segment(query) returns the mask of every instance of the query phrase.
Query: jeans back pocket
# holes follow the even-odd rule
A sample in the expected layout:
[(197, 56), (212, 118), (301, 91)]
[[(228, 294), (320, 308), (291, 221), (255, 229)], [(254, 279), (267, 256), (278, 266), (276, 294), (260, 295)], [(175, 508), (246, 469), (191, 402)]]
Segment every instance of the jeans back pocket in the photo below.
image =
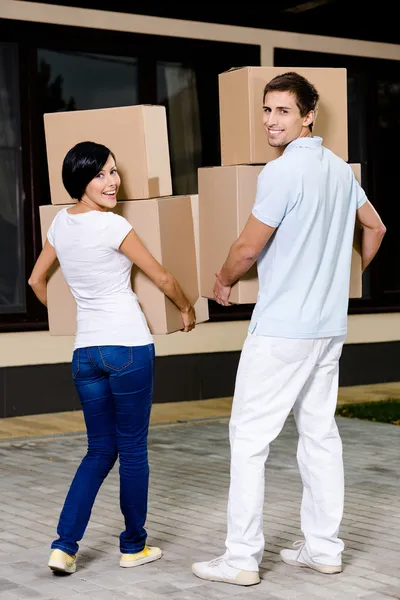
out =
[(100, 346), (99, 349), (100, 354), (104, 367), (113, 371), (118, 372), (123, 370), (132, 364), (133, 360), (133, 351), (132, 347), (118, 346)]

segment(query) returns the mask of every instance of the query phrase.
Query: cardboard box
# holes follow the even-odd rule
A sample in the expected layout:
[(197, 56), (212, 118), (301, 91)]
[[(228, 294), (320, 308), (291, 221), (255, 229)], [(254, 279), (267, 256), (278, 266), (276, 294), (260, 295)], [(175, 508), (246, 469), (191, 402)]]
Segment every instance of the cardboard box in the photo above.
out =
[(278, 74), (294, 71), (305, 77), (315, 85), (320, 95), (319, 108), (313, 134), (323, 138), (323, 144), (344, 160), (348, 160), (347, 90), (347, 78), (346, 69), (342, 68), (251, 67), (243, 67), (219, 74), (220, 131), (221, 143), (221, 165), (254, 164), (264, 164), (278, 157), (282, 153), (280, 149), (269, 146), (267, 136), (263, 124), (263, 91), (266, 84)]
[[(200, 295), (213, 300), (213, 288), (215, 280), (215, 274), (222, 266), (228, 255), (231, 246), (239, 236), (245, 225), (250, 215), (255, 201), (257, 185), (257, 178), (263, 167), (259, 165), (240, 165), (232, 166), (205, 168), (200, 168), (198, 172), (199, 180), (200, 255)], [(257, 302), (258, 286), (257, 268), (255, 264), (232, 288), (230, 300), (233, 304), (252, 304)], [(360, 250), (360, 229), (356, 225), (351, 269), (350, 298), (359, 298), (362, 294), (362, 274)], [(360, 183), (361, 167), (357, 163), (350, 166)]]
[[(198, 194), (190, 196), (191, 200), (192, 214), (194, 233), (196, 260), (197, 279), (199, 294), (201, 285), (200, 282), (200, 234), (199, 211), (199, 199)], [(196, 321), (200, 323), (205, 322), (209, 320), (209, 304), (207, 298), (200, 296), (194, 306), (196, 314)]]
[(165, 106), (138, 105), (114, 108), (50, 113), (44, 115), (48, 168), (52, 204), (74, 204), (62, 184), (62, 165), (65, 155), (77, 142), (92, 141), (104, 144), (114, 153), (122, 180), (119, 195), (120, 200), (153, 198), (172, 195), (172, 186)]
[[(147, 248), (160, 263), (177, 278), (184, 292), (195, 307), (197, 316), (197, 323), (208, 320), (208, 313), (204, 309), (204, 299), (199, 298), (194, 229), (192, 215), (192, 200), (190, 196), (171, 197), (138, 201), (120, 201), (113, 210), (127, 219), (133, 225), (135, 230)], [(132, 270), (132, 287), (137, 295), (151, 332), (155, 334), (167, 334), (182, 329), (182, 323), (180, 311), (148, 278), (145, 274), (134, 266)], [(76, 303), (57, 264), (48, 282), (48, 305), (49, 327), (51, 335), (76, 335)], [(55, 215), (67, 206), (40, 206), (40, 215), (43, 244), (48, 230)]]
[[(257, 178), (263, 167), (258, 165), (235, 166), (200, 168), (198, 172), (199, 208), (200, 232), (200, 294), (204, 297), (214, 299), (213, 288), (215, 281), (215, 274), (222, 266), (234, 241), (238, 238), (248, 219), (254, 204), (257, 186)], [(235, 304), (256, 303), (258, 290), (257, 268), (255, 264), (232, 288), (230, 301)]]

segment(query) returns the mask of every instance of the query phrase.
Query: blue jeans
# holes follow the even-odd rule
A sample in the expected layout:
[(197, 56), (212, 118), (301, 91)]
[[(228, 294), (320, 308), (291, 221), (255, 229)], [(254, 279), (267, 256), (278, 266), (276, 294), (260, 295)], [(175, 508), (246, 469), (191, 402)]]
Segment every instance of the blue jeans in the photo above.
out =
[(120, 549), (122, 553), (137, 553), (145, 547), (147, 534), (144, 528), (147, 512), (149, 472), (147, 442), (153, 391), (154, 344), (143, 346), (130, 347), (116, 346), (88, 347), (75, 350), (72, 362), (73, 379), (81, 402), (88, 436), (88, 450), (80, 465), (72, 482), (61, 513), (57, 530), (59, 538), (52, 543), (51, 548), (58, 548), (73, 556), (79, 549), (77, 542), (81, 540), (87, 527), (95, 499), (101, 485), (119, 457), (120, 490), (120, 506), (125, 522), (125, 531), (120, 534)]

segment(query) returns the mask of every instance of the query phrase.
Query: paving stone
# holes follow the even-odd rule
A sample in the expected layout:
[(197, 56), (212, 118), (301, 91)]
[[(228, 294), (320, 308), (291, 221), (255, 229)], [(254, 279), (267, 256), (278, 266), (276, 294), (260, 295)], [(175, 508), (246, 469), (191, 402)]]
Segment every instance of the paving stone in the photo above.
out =
[(48, 595), (39, 592), (29, 587), (21, 586), (14, 592), (17, 596), (17, 598), (22, 600), (27, 599), (33, 598), (38, 599), (48, 598)]
[(18, 600), (18, 596), (16, 594), (14, 589), (14, 593), (9, 591), (6, 591), (0, 592), (0, 600)]
[(385, 586), (379, 590), (379, 593), (386, 595), (396, 600), (400, 600), (400, 590), (398, 586)]
[[(374, 573), (366, 576), (366, 579), (370, 579), (374, 581), (374, 582), (378, 582), (395, 587), (400, 591), (400, 578), (398, 578), (394, 576), (387, 575), (380, 573)], [(399, 560), (398, 566), (400, 566), (400, 562)]]
[(395, 595), (386, 594), (380, 593), (371, 593), (373, 594), (366, 595), (365, 598), (367, 600), (397, 600), (400, 596), (399, 594)]
[(211, 559), (223, 553), (226, 533), (226, 512), (229, 484), (229, 442), (227, 421), (150, 428), (149, 455), (151, 468), (148, 521), (146, 525), (150, 544), (162, 546), (164, 555), (160, 561), (132, 569), (120, 569), (118, 537), (123, 527), (118, 495), (118, 465), (113, 469), (99, 493), (86, 534), (80, 545), (77, 574), (66, 577), (56, 576), (46, 567), (51, 543), (56, 536), (57, 521), (69, 485), (86, 448), (85, 437), (56, 437), (44, 442), (37, 441), (3, 444), (1, 449), (2, 486), (0, 492), (0, 600), (80, 600), (258, 600), (390, 600), (400, 597), (400, 579), (397, 574), (400, 561), (400, 526), (398, 520), (397, 499), (400, 495), (399, 430), (396, 426), (338, 418), (338, 423), (343, 439), (346, 479), (346, 504), (341, 536), (345, 543), (344, 572), (336, 577), (328, 577), (310, 570), (292, 568), (280, 562), (279, 551), (301, 538), (299, 515), (302, 488), (296, 462), (297, 434), (291, 417), (272, 447), (266, 470), (266, 495), (264, 513), (266, 547), (260, 572), (262, 580), (259, 585), (248, 588), (200, 580), (191, 573), (191, 562)]
[(13, 589), (19, 587), (17, 586), (19, 585), (14, 582), (4, 578), (0, 578), (0, 592), (7, 591), (9, 591)]

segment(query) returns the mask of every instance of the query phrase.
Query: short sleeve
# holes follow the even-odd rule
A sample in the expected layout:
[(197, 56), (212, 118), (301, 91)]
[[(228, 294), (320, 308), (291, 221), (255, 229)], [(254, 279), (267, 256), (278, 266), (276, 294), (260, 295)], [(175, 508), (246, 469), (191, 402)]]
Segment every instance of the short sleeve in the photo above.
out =
[(279, 226), (288, 211), (290, 200), (294, 196), (295, 192), (291, 178), (284, 174), (278, 162), (279, 159), (266, 165), (258, 177), (256, 198), (252, 212), (253, 216), (263, 223), (271, 227), (275, 228)]
[(121, 244), (125, 238), (132, 229), (132, 227), (128, 221), (125, 218), (115, 214), (116, 213), (108, 213), (110, 217), (110, 221), (109, 226), (107, 231), (108, 235), (108, 240), (112, 248), (118, 250)]
[(356, 179), (354, 174), (352, 170), (352, 178), (351, 193), (352, 197), (355, 202), (357, 211), (367, 200), (367, 197), (363, 189), (360, 185)]
[(54, 218), (48, 230), (47, 235), (47, 239), (49, 242), (53, 247), (55, 246), (54, 237)]

